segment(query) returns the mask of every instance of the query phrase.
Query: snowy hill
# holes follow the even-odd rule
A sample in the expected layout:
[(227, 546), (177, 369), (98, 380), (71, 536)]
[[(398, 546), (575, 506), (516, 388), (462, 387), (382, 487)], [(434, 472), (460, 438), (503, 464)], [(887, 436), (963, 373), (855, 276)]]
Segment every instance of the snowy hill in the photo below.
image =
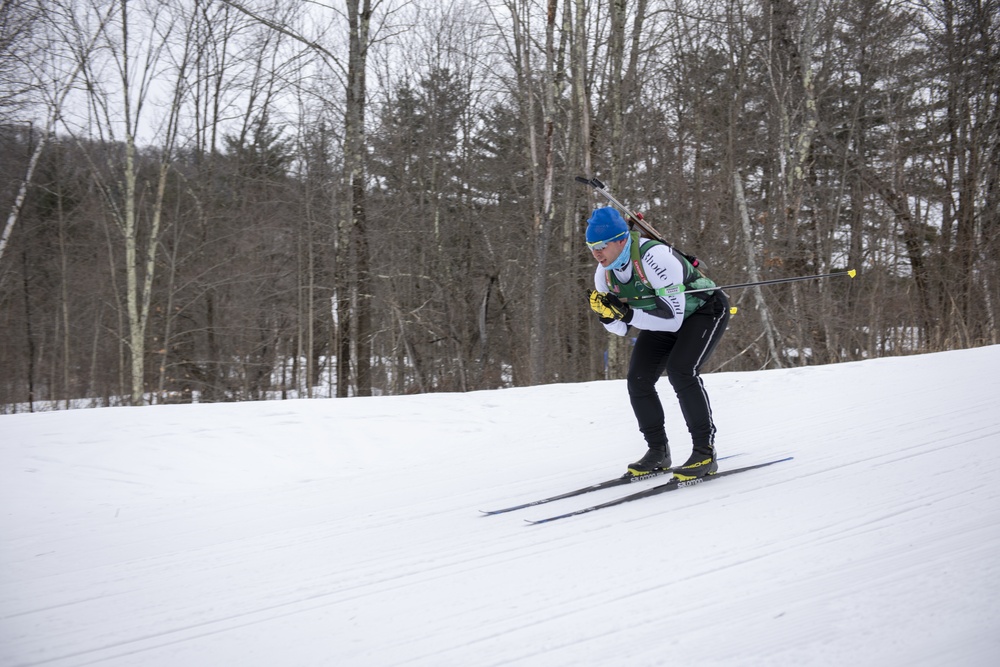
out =
[[(927, 665), (996, 666), (1000, 661), (1000, 346), (938, 354), (796, 369), (707, 375), (723, 454), (741, 454), (723, 468), (792, 454), (794, 461), (538, 527), (524, 523), (636, 491), (660, 479), (498, 516), (481, 517), (479, 511), (527, 501), (616, 476), (642, 451), (622, 380), (451, 395), (103, 409), (0, 417), (0, 665), (222, 666), (557, 665)], [(690, 446), (666, 380), (660, 383), (675, 460), (686, 458)]]

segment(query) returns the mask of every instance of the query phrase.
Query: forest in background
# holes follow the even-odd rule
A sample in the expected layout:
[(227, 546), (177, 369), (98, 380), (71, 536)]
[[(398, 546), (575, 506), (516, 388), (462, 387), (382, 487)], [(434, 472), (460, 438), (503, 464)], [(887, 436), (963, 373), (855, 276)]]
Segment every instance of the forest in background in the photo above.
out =
[(719, 285), (856, 269), (858, 275), (731, 291), (738, 312), (706, 370), (755, 370), (996, 344), (1000, 262), (1000, 0), (329, 0), (0, 0), (0, 348), (0, 413), (55, 407), (458, 391), (623, 377), (631, 341), (608, 335), (586, 306), (595, 266), (582, 237), (590, 210), (606, 203), (573, 179), (595, 176), (681, 249), (698, 256)]

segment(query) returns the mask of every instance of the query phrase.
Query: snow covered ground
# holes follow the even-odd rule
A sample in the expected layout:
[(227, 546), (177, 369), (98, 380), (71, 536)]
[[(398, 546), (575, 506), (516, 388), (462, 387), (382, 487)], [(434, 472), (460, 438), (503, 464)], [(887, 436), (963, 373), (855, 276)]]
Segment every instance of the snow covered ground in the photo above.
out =
[[(707, 375), (723, 454), (742, 454), (722, 465), (737, 466), (792, 454), (792, 462), (537, 527), (524, 522), (633, 492), (662, 478), (503, 515), (478, 513), (614, 477), (642, 451), (621, 380), (446, 395), (98, 409), (0, 417), (0, 665), (214, 666), (745, 665), (997, 666), (1000, 657), (1000, 346), (809, 368)], [(661, 385), (675, 459), (686, 458), (690, 446), (666, 380)]]

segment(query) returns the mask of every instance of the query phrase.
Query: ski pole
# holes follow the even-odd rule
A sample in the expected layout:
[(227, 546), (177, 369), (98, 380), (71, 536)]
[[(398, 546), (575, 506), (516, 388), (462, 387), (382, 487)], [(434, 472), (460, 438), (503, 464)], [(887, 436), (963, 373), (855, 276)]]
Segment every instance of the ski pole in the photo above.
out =
[(621, 203), (618, 199), (614, 197), (603, 183), (596, 178), (589, 178), (578, 176), (574, 179), (580, 183), (591, 186), (600, 194), (608, 200), (608, 202), (619, 208), (631, 222), (652, 238), (659, 241), (666, 243), (664, 237), (648, 223), (644, 219), (641, 213), (631, 211)]
[(718, 290), (733, 289), (775, 284), (840, 276), (847, 275), (853, 279), (856, 275), (856, 270), (850, 268), (849, 270), (815, 275), (785, 278), (738, 284), (722, 285), (709, 288), (694, 289), (690, 290), (686, 289), (684, 285), (676, 285), (660, 288), (653, 291), (659, 296), (665, 296), (683, 293), (688, 294)]

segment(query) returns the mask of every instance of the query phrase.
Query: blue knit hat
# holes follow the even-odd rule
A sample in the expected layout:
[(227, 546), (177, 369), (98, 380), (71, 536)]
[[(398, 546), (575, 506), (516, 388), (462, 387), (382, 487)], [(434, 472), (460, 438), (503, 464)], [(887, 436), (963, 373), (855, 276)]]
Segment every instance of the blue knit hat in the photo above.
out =
[(622, 215), (613, 207), (607, 206), (595, 209), (588, 221), (586, 232), (586, 242), (593, 243), (604, 241), (619, 240), (619, 237), (623, 238), (628, 232), (628, 226)]

